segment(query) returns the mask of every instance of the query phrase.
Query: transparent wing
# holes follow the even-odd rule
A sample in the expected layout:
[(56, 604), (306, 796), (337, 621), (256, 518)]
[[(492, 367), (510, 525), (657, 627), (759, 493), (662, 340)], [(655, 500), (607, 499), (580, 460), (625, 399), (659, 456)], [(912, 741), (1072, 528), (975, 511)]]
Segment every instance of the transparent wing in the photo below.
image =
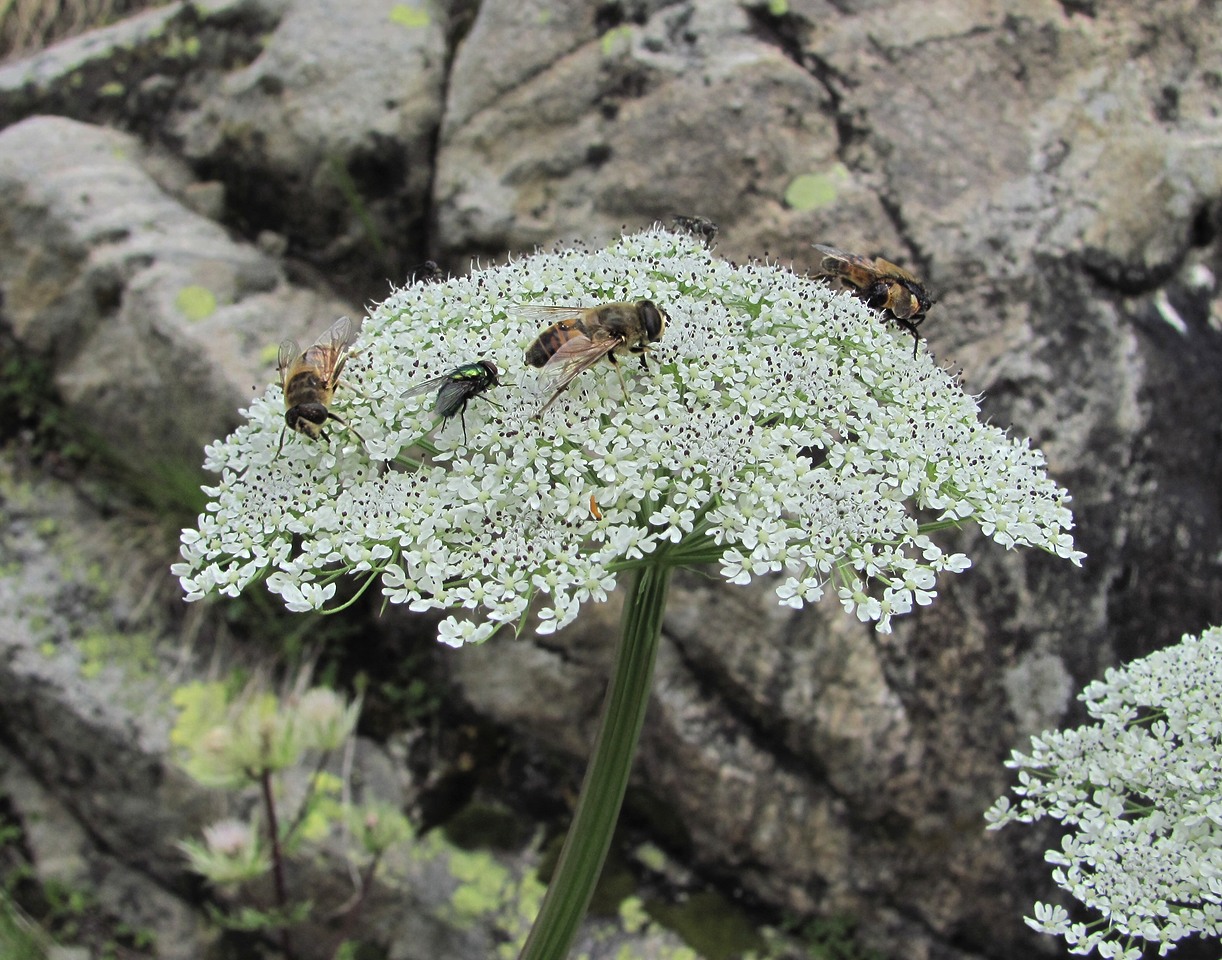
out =
[(426, 380), (412, 386), (402, 392), (400, 397), (404, 399), (437, 390), (450, 380), (450, 374), (444, 374)]
[(342, 316), (305, 352), (306, 359), (315, 364), (323, 382), (333, 387), (338, 381), (347, 359), (351, 346), (358, 336), (361, 324)]
[(835, 247), (824, 244), (811, 244), (814, 248), (823, 255), (819, 268), (826, 273), (841, 274), (847, 269), (857, 268), (872, 269), (873, 262), (868, 258), (847, 252)]
[(589, 369), (613, 351), (622, 342), (619, 338), (609, 337), (593, 340), (583, 335), (578, 335), (563, 344), (544, 366), (544, 377), (541, 383), (542, 390), (550, 392), (550, 396), (538, 414), (543, 413), (580, 374)]
[(298, 342), (292, 339), (287, 339), (281, 342), (278, 352), (278, 368), (283, 379), (291, 364), (301, 356), (301, 351)]
[(566, 305), (552, 305), (529, 302), (516, 304), (513, 313), (526, 319), (536, 320), (542, 325), (550, 325), (568, 319), (574, 319), (582, 317), (591, 308)]
[(327, 347), (339, 352), (347, 352), (359, 335), (361, 325), (361, 321), (353, 321), (346, 316), (338, 319), (315, 341), (314, 346)]

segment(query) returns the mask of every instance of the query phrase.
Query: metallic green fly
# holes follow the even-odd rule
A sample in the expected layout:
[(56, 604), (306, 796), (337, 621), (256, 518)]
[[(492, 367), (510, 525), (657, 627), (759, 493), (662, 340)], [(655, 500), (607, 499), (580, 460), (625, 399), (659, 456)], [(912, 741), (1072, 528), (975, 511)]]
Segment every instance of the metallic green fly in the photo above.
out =
[(437, 398), (434, 411), (446, 420), (458, 414), (463, 427), (464, 444), (467, 440), (465, 425), (465, 410), (468, 402), (493, 387), (500, 385), (499, 370), (491, 360), (479, 360), (463, 364), (444, 374), (425, 381), (407, 390), (402, 394), (403, 398), (419, 395), (437, 389)]

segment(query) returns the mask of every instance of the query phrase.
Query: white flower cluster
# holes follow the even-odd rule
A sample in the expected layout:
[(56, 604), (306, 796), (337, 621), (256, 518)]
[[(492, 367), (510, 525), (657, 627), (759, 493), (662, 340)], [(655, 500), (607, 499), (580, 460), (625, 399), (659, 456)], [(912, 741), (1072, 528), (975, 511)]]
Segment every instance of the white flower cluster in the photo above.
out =
[[(945, 554), (926, 534), (971, 519), (1004, 546), (1033, 545), (1077, 562), (1066, 494), (1046, 476), (1042, 454), (979, 421), (977, 405), (930, 356), (856, 300), (777, 265), (726, 263), (690, 237), (655, 228), (601, 249), (542, 253), (460, 278), (398, 289), (369, 315), (332, 406), (360, 436), (334, 423), (319, 442), (292, 434), (276, 457), (285, 412), (279, 385), (251, 405), (246, 425), (207, 450), (206, 467), (221, 474), (207, 511), (182, 538), (182, 562), (174, 566), (189, 600), (218, 592), (232, 596), (260, 578), (294, 610), (325, 609), (344, 573), (379, 582), (386, 598), (416, 610), (462, 610), (443, 621), (439, 637), (452, 644), (482, 640), (506, 623), (520, 629), (536, 596), (542, 633), (570, 624), (584, 601), (605, 599), (619, 573), (641, 563), (720, 561), (724, 577), (737, 584), (778, 572), (780, 601), (798, 608), (834, 586), (846, 608), (888, 630), (891, 617), (933, 599), (937, 573), (966, 569), (967, 557)], [(651, 298), (669, 316), (663, 338), (650, 349), (647, 370), (631, 356), (621, 360), (629, 396), (607, 361), (585, 371), (541, 418), (548, 376), (524, 364), (524, 350), (552, 320), (538, 305), (583, 306)], [(432, 396), (409, 395), (413, 386), (483, 357), (498, 365), (502, 383), (471, 399), (461, 424), (435, 416)]]
[(992, 828), (1051, 817), (1074, 829), (1063, 838), (1061, 849), (1047, 851), (1055, 882), (1100, 916), (1090, 924), (1072, 921), (1063, 907), (1037, 903), (1028, 925), (1037, 930), (1064, 937), (1072, 952), (1135, 960), (1143, 955), (1140, 941), (1160, 944), (1159, 956), (1168, 954), (1182, 938), (1195, 934), (1222, 935), (1222, 774), (1218, 761), (1222, 737), (1222, 628), (1213, 627), (1199, 637), (1185, 636), (1181, 643), (1107, 673), (1103, 681), (1090, 684), (1080, 696), (1097, 724), (1033, 737), (1031, 754), (1014, 753), (1006, 765), (1019, 771), (1018, 804), (1003, 795), (985, 815)]

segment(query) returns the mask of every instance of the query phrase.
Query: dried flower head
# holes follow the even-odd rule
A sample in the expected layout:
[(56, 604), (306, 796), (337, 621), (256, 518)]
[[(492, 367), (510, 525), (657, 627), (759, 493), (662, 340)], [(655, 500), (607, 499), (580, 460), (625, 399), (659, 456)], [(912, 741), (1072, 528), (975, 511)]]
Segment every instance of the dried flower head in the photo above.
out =
[[(756, 263), (738, 267), (716, 257), (695, 238), (654, 228), (596, 252), (577, 250), (539, 254), (460, 278), (399, 289), (370, 314), (333, 404), (366, 442), (337, 426), (322, 442), (293, 439), (276, 458), (284, 406), (278, 385), (252, 404), (246, 425), (207, 450), (206, 466), (221, 475), (206, 513), (182, 536), (182, 563), (174, 565), (188, 599), (237, 593), (260, 578), (294, 610), (326, 609), (344, 573), (379, 582), (386, 598), (415, 610), (448, 609), (439, 637), (450, 644), (481, 641), (505, 624), (521, 629), (533, 599), (543, 597), (538, 629), (546, 633), (570, 624), (585, 601), (606, 599), (619, 573), (642, 563), (716, 563), (734, 584), (778, 573), (777, 597), (796, 608), (834, 588), (847, 609), (887, 630), (892, 616), (933, 599), (937, 573), (969, 567), (966, 556), (946, 554), (927, 534), (972, 519), (1003, 546), (1033, 545), (1076, 561), (1066, 494), (1046, 476), (1041, 454), (978, 419), (978, 406), (924, 350), (915, 361), (907, 344), (858, 301), (781, 267)], [(669, 318), (663, 339), (650, 349), (647, 369), (623, 360), (628, 396), (607, 362), (584, 372), (541, 419), (534, 419), (547, 395), (538, 371), (525, 367), (522, 353), (547, 323), (531, 305), (589, 306), (646, 298), (662, 306)], [(432, 396), (412, 394), (412, 386), (482, 357), (495, 362), (503, 382), (466, 408), (464, 432), (434, 415)]]

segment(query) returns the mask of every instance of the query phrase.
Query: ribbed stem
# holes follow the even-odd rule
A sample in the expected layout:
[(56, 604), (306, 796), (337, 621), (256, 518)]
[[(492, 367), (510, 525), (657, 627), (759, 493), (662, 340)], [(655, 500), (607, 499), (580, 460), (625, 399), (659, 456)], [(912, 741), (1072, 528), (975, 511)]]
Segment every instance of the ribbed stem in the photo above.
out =
[(603, 867), (620, 811), (648, 702), (672, 567), (662, 562), (637, 567), (623, 614), (622, 631), (612, 677), (606, 695), (601, 723), (569, 832), (537, 918), (519, 960), (564, 960), (576, 935)]

